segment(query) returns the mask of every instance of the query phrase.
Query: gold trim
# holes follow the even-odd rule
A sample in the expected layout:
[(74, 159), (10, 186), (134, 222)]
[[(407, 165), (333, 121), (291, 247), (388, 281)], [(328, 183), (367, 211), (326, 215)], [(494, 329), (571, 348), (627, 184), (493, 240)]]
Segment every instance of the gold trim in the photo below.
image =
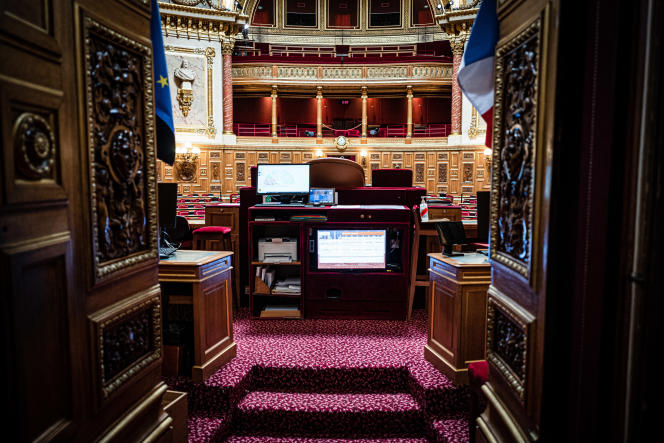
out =
[(213, 66), (216, 55), (215, 49), (211, 47), (201, 48), (193, 48), (165, 45), (165, 50), (174, 53), (183, 53), (189, 55), (205, 57), (205, 62), (207, 97), (207, 126), (175, 126), (176, 133), (180, 132), (187, 133), (194, 133), (208, 136), (208, 138), (215, 138), (217, 131), (214, 125), (214, 109), (213, 105), (214, 101), (213, 86)]
[(161, 399), (168, 389), (168, 386), (163, 382), (158, 385), (156, 390), (154, 390), (141, 400), (139, 405), (130, 410), (128, 414), (124, 416), (120, 420), (113, 424), (111, 428), (97, 441), (100, 443), (106, 443), (114, 441), (121, 433), (126, 432), (126, 429), (129, 424), (138, 417), (142, 415), (145, 411), (157, 401), (161, 402)]
[[(85, 116), (88, 122), (87, 134), (91, 221), (92, 246), (94, 274), (97, 282), (112, 274), (137, 264), (157, 258), (157, 241), (156, 188), (154, 124), (153, 81), (152, 54), (151, 48), (120, 33), (98, 22), (90, 16), (85, 15), (83, 21), (84, 60), (86, 97)], [(93, 109), (92, 84), (90, 71), (92, 67), (91, 55), (89, 54), (90, 32), (96, 32), (103, 38), (129, 47), (139, 53), (143, 58), (144, 140), (145, 157), (144, 164), (146, 174), (147, 198), (147, 229), (149, 238), (147, 251), (138, 252), (119, 259), (100, 263), (97, 254), (99, 248), (97, 203), (95, 195), (96, 181), (96, 173), (94, 165), (95, 147), (94, 119), (90, 118)]]
[[(492, 170), (491, 215), (491, 244), (496, 246), (498, 239), (498, 222), (499, 186), (500, 174), (502, 166), (501, 159), (503, 128), (503, 109), (504, 105), (503, 90), (503, 74), (505, 69), (503, 55), (519, 46), (534, 35), (536, 35), (538, 47), (537, 60), (537, 89), (535, 93), (538, 99), (541, 91), (540, 84), (544, 75), (541, 71), (541, 64), (542, 18), (538, 17), (527, 26), (513, 38), (496, 49), (493, 128), (492, 145), (494, 150)], [(536, 114), (534, 126), (535, 136), (531, 164), (532, 170), (531, 185), (531, 191), (528, 199), (531, 210), (527, 215), (527, 228), (530, 232), (530, 240), (528, 246), (528, 260), (524, 262), (513, 257), (492, 247), (490, 251), (491, 259), (511, 269), (531, 281), (533, 264), (533, 249), (538, 237), (534, 224), (535, 197), (538, 172), (536, 167), (537, 163), (539, 143), (539, 102), (535, 110)]]
[[(490, 285), (488, 290), (486, 350), (487, 360), (496, 367), (509, 386), (518, 397), (523, 406), (526, 404), (525, 391), (527, 385), (529, 368), (528, 355), (534, 351), (528, 348), (531, 344), (531, 336), (534, 331), (535, 323), (535, 317), (516, 304), (510, 299), (504, 295), (495, 286)], [(522, 375), (515, 373), (513, 369), (498, 355), (491, 351), (494, 339), (494, 321), (496, 309), (516, 324), (521, 330), (524, 336), (523, 364), (522, 368), (520, 368)]]
[(530, 441), (527, 437), (521, 430), (517, 422), (509, 410), (495, 393), (490, 383), (486, 383), (481, 386), (481, 391), (486, 397), (492, 407), (491, 409), (496, 411), (514, 439), (513, 441), (517, 443), (530, 443)]
[[(161, 291), (160, 286), (156, 285), (93, 314), (89, 318), (94, 334), (97, 351), (97, 366), (99, 387), (104, 400), (144, 369), (161, 358), (161, 304), (160, 297)], [(119, 322), (130, 315), (147, 307), (151, 307), (152, 313), (152, 351), (140, 358), (122, 372), (118, 374), (108, 381), (104, 379), (104, 356), (103, 337), (105, 328)]]

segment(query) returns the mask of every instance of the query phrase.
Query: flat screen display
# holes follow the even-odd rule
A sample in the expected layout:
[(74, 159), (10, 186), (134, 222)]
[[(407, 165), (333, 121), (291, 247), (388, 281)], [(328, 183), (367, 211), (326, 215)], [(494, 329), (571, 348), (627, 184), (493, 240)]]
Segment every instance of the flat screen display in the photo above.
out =
[(311, 188), (309, 195), (309, 203), (313, 204), (330, 205), (334, 204), (334, 188)]
[(318, 229), (317, 238), (318, 270), (325, 270), (386, 269), (386, 229), (368, 229), (364, 230), (354, 229), (326, 230)]
[(261, 195), (294, 194), (309, 194), (310, 183), (309, 181), (310, 173), (308, 164), (259, 164), (257, 168), (257, 194)]

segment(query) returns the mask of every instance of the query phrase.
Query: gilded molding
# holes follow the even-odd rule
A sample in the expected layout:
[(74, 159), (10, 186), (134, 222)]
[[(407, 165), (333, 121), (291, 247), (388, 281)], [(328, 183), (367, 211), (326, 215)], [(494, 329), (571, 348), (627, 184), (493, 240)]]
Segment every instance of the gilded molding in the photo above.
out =
[(211, 47), (204, 48), (195, 48), (181, 47), (169, 45), (165, 45), (165, 50), (176, 53), (182, 53), (190, 55), (195, 55), (204, 56), (206, 61), (205, 68), (207, 79), (206, 78), (207, 96), (207, 126), (197, 127), (189, 126), (175, 126), (176, 132), (191, 133), (202, 135), (206, 135), (210, 138), (214, 138), (217, 133), (214, 122), (214, 102), (213, 87), (214, 83), (213, 74), (213, 66), (216, 53), (215, 49)]
[[(89, 318), (92, 327), (96, 349), (97, 368), (99, 384), (97, 388), (104, 400), (144, 369), (161, 358), (161, 311), (160, 290), (159, 286), (154, 286), (93, 314)], [(138, 337), (131, 333), (126, 337), (128, 341), (140, 340), (148, 340), (150, 349), (119, 372), (110, 378), (106, 378), (107, 369), (105, 363), (109, 357), (105, 348), (105, 333), (115, 327), (119, 327), (135, 318), (142, 313), (149, 315), (149, 329), (149, 336)]]
[(449, 84), (452, 80), (453, 71), (451, 63), (426, 63), (413, 66), (398, 64), (364, 65), (327, 65), (323, 66), (303, 64), (294, 65), (284, 64), (273, 65), (249, 63), (235, 63), (232, 68), (233, 83), (270, 84), (271, 87), (275, 82), (303, 82), (332, 81), (339, 83), (355, 84), (359, 81), (364, 82), (389, 81), (390, 84), (413, 82), (420, 82)]
[[(83, 21), (84, 60), (86, 99), (88, 166), (90, 192), (91, 230), (93, 250), (93, 263), (94, 275), (97, 282), (120, 270), (157, 258), (157, 239), (156, 188), (154, 124), (152, 51), (150, 47), (132, 39), (100, 23), (86, 15)], [(135, 91), (134, 103), (125, 103), (128, 106), (143, 104), (142, 115), (143, 125), (136, 128), (142, 130), (142, 138), (137, 142), (143, 157), (129, 174), (142, 174), (146, 190), (138, 190), (139, 195), (144, 191), (147, 195), (142, 195), (145, 221), (143, 239), (146, 249), (133, 252), (121, 257), (115, 257), (111, 260), (102, 260), (99, 224), (100, 217), (108, 218), (108, 214), (100, 214), (99, 210), (107, 212), (104, 203), (99, 200), (99, 192), (104, 192), (104, 185), (97, 176), (96, 150), (100, 149), (108, 155), (116, 155), (110, 152), (113, 136), (117, 142), (131, 132), (122, 123), (115, 126), (106, 145), (98, 146), (100, 134), (96, 132), (98, 123), (109, 117), (97, 112), (95, 104), (95, 92), (92, 75), (95, 61), (92, 52), (92, 38), (97, 38), (135, 51), (142, 61), (142, 77), (135, 86), (141, 86), (142, 90)], [(110, 174), (119, 174), (112, 167)], [(103, 181), (110, 181), (110, 177), (105, 176)], [(135, 220), (136, 225), (140, 226), (141, 220)]]
[[(533, 230), (537, 148), (537, 112), (539, 88), (540, 66), (539, 56), (541, 36), (541, 18), (538, 18), (512, 39), (496, 50), (496, 61), (493, 130), (493, 142), (494, 150), (492, 170), (491, 233), (491, 259), (504, 265), (527, 278), (531, 279), (533, 244), (535, 240)], [(524, 72), (518, 71), (516, 63), (522, 63)], [(506, 122), (511, 122), (510, 128), (504, 128)]]

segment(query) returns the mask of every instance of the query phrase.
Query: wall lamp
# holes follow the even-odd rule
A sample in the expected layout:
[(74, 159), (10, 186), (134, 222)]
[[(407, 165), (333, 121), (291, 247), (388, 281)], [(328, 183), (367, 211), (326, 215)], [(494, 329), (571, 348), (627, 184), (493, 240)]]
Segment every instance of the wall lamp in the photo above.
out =
[(360, 154), (361, 160), (361, 165), (365, 168), (367, 164), (366, 160), (367, 156), (367, 151), (365, 150), (361, 150)]

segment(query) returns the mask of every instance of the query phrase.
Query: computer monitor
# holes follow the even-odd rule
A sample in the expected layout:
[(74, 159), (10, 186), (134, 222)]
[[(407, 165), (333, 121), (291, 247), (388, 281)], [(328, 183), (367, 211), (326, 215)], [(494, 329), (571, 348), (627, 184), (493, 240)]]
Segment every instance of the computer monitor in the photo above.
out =
[(489, 233), (490, 200), (490, 191), (477, 191), (477, 241), (481, 243), (488, 243)]
[(158, 183), (158, 196), (159, 218), (159, 223), (160, 229), (167, 228), (174, 228), (176, 223), (177, 201), (177, 183)]
[(308, 195), (310, 188), (310, 164), (259, 164), (257, 170), (257, 182), (256, 191), (257, 195), (290, 195), (303, 194)]
[(309, 203), (315, 205), (334, 205), (335, 201), (334, 196), (335, 192), (334, 188), (310, 188), (309, 199)]
[(465, 244), (466, 242), (465, 230), (461, 221), (445, 221), (443, 222), (436, 222), (435, 224), (438, 234), (440, 242), (443, 246), (442, 254), (449, 256), (458, 256), (464, 254), (453, 252), (453, 245), (460, 244)]

